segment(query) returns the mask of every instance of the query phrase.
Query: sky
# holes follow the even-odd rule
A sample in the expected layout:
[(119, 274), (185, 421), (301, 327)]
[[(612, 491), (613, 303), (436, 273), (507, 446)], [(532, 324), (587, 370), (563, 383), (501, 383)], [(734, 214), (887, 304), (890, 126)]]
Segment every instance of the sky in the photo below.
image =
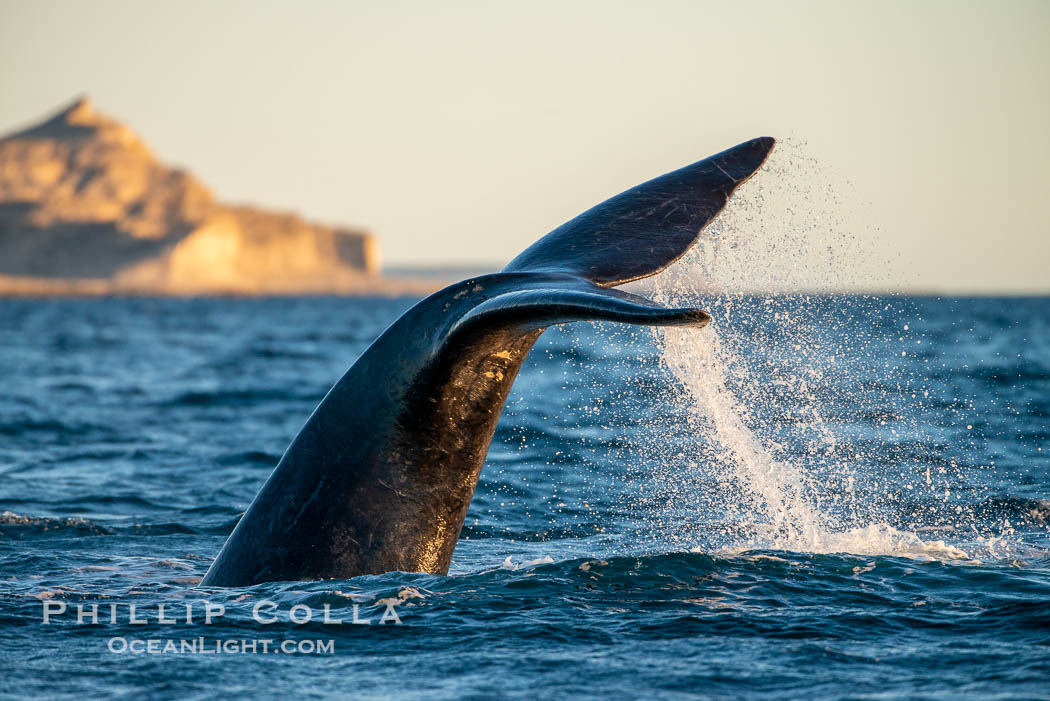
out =
[[(801, 284), (820, 284), (823, 273), (773, 251), (830, 239), (845, 286), (945, 292), (1050, 292), (1050, 174), (1050, 1), (706, 2), (323, 2), (166, 2), (0, 0), (0, 133), (20, 128), (88, 93), (100, 110), (131, 125), (164, 161), (190, 169), (224, 201), (251, 202), (299, 212), (315, 220), (368, 227), (381, 239), (386, 265), (501, 265), (558, 224), (621, 190), (761, 134), (786, 139), (775, 166), (741, 189), (739, 200), (755, 199), (755, 190), (799, 201), (778, 234), (768, 212), (760, 231), (748, 232), (746, 216), (736, 236), (773, 236), (756, 268), (796, 267)], [(807, 227), (798, 213), (816, 207), (835, 225)]]

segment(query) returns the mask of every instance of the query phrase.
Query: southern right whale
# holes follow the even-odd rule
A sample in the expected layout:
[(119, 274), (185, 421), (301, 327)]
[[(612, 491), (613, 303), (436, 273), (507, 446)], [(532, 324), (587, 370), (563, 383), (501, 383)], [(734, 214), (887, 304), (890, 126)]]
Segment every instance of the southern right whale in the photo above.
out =
[(503, 405), (525, 357), (545, 327), (578, 320), (605, 320), (648, 325), (705, 325), (711, 318), (699, 308), (665, 308), (647, 299), (611, 287), (658, 273), (684, 254), (726, 204), (734, 190), (762, 165), (775, 141), (763, 136), (625, 191), (556, 228), (512, 260), (501, 272), (465, 280), (425, 298), (398, 319), (367, 349), (317, 406), (241, 519), (202, 581), (201, 586), (245, 586), (267, 581), (344, 578), (397, 570), (446, 574)]

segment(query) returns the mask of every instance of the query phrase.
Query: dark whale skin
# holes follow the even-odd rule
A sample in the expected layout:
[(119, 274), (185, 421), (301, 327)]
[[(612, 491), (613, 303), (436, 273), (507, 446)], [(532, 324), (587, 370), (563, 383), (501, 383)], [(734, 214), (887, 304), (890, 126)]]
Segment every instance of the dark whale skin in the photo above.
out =
[(764, 136), (626, 191), (559, 227), (514, 259), (502, 272), (462, 281), (425, 298), (394, 322), (362, 355), (317, 406), (235, 528), (202, 581), (204, 587), (246, 586), (269, 581), (345, 578), (397, 570), (446, 574), (504, 403), (524, 359), (544, 329), (553, 324), (584, 320), (605, 320), (648, 325), (705, 325), (710, 317), (700, 309), (669, 309), (611, 286), (657, 273), (685, 253), (738, 187), (761, 166), (775, 142)]

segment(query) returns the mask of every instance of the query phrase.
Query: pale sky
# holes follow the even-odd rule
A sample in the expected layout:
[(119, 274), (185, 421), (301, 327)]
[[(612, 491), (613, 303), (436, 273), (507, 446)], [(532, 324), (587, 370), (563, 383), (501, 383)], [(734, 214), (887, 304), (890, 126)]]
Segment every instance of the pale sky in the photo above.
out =
[[(955, 291), (1050, 291), (1050, 1), (986, 2), (469, 2), (73, 2), (0, 0), (0, 132), (12, 131), (57, 109), (80, 93), (91, 95), (99, 109), (131, 125), (165, 161), (189, 168), (225, 201), (247, 201), (301, 212), (309, 218), (368, 227), (380, 237), (387, 265), (505, 263), (539, 236), (611, 194), (755, 136), (786, 138), (835, 185), (834, 204), (860, 241), (851, 279), (864, 288), (869, 272), (894, 288)], [(790, 166), (759, 175), (762, 190), (819, 199), (822, 188), (791, 183)]]

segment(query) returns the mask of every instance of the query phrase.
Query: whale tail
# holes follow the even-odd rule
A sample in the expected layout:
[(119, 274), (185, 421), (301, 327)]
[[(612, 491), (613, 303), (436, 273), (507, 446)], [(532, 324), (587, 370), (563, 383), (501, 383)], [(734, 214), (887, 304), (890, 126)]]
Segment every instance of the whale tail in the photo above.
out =
[(509, 263), (502, 272), (462, 281), (422, 300), (395, 322), (368, 348), (318, 405), (238, 524), (202, 581), (202, 586), (241, 586), (276, 580), (343, 578), (395, 570), (446, 573), (500, 415), (515, 377), (532, 345), (547, 326), (571, 321), (597, 319), (649, 325), (705, 325), (710, 317), (700, 309), (670, 309), (612, 286), (653, 275), (680, 258), (726, 204), (733, 191), (761, 166), (775, 142), (761, 137), (638, 186), (612, 198), (555, 229)]

